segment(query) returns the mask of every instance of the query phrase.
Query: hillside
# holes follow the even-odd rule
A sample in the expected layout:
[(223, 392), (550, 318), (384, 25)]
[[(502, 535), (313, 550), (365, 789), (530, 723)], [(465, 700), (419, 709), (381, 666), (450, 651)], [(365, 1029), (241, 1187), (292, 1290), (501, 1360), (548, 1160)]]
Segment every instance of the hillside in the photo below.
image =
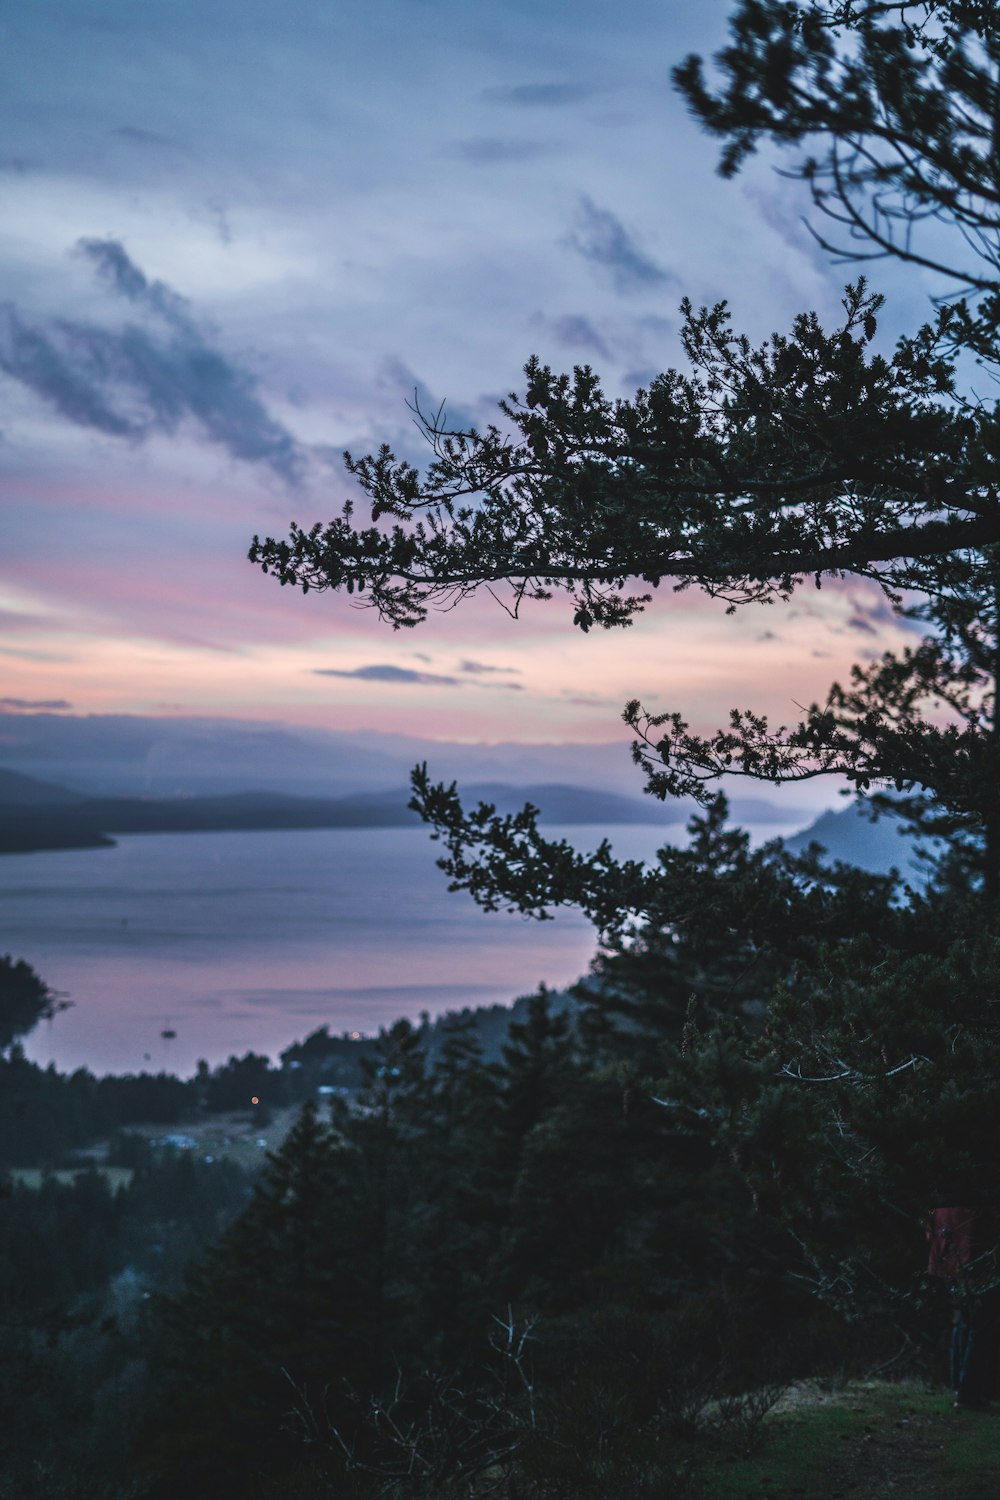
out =
[(839, 811), (826, 811), (806, 828), (784, 840), (785, 846), (794, 853), (801, 853), (812, 843), (819, 844), (826, 852), (828, 859), (854, 865), (873, 873), (884, 874), (895, 868), (903, 877), (912, 881), (922, 879), (926, 868), (916, 856), (914, 842), (894, 819), (887, 817), (873, 823), (863, 810), (852, 804)]
[[(110, 845), (114, 834), (212, 831), (406, 827), (420, 825), (420, 818), (408, 808), (409, 790), (402, 786), (383, 792), (361, 792), (338, 798), (301, 797), (269, 791), (169, 798), (90, 797), (10, 771), (0, 771), (0, 852)], [(663, 805), (649, 799), (629, 798), (584, 787), (560, 784), (516, 786), (492, 783), (469, 786), (465, 791), (470, 801), (486, 800), (508, 813), (530, 802), (540, 808), (544, 822), (573, 825), (653, 824), (675, 829), (687, 818), (689, 809), (679, 804)]]

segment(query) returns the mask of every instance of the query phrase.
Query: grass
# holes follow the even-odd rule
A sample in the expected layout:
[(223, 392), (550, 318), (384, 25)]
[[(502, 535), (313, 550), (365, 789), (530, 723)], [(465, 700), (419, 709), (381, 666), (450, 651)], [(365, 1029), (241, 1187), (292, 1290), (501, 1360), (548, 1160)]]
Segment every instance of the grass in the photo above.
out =
[(692, 1500), (788, 1500), (801, 1496), (814, 1500), (850, 1500), (863, 1496), (875, 1500), (996, 1500), (1000, 1492), (1000, 1413), (977, 1414), (953, 1411), (950, 1393), (906, 1385), (867, 1382), (851, 1384), (835, 1396), (808, 1391), (794, 1404), (768, 1416), (765, 1442), (757, 1454), (745, 1457), (726, 1449), (723, 1439), (691, 1445)]
[(208, 1115), (200, 1119), (186, 1121), (168, 1129), (163, 1127), (136, 1127), (147, 1137), (156, 1141), (174, 1133), (188, 1137), (196, 1143), (191, 1150), (201, 1158), (209, 1154), (217, 1160), (225, 1158), (253, 1172), (262, 1165), (266, 1150), (275, 1150), (280, 1146), (302, 1107), (297, 1105), (270, 1112), (266, 1124), (255, 1118), (251, 1109), (222, 1114)]
[[(270, 1112), (266, 1125), (254, 1117), (250, 1109), (185, 1121), (173, 1126), (155, 1125), (133, 1125), (127, 1129), (156, 1143), (172, 1135), (187, 1137), (194, 1144), (185, 1148), (200, 1161), (210, 1157), (216, 1160), (226, 1159), (253, 1173), (264, 1163), (266, 1151), (278, 1149), (298, 1114), (301, 1105)], [(132, 1168), (107, 1165), (103, 1159), (107, 1154), (109, 1141), (96, 1142), (83, 1154), (91, 1158), (86, 1164), (55, 1169), (29, 1168), (11, 1168), (6, 1172), (14, 1181), (36, 1191), (46, 1177), (65, 1185), (71, 1184), (77, 1177), (90, 1170), (97, 1170), (113, 1190), (130, 1185), (134, 1174)]]
[(45, 1171), (37, 1168), (15, 1168), (9, 1170), (9, 1175), (15, 1182), (37, 1191), (45, 1178), (51, 1178), (63, 1185), (69, 1185), (77, 1178), (89, 1171), (96, 1170), (107, 1182), (113, 1190), (129, 1185), (132, 1179), (133, 1173), (131, 1168), (99, 1165), (96, 1168), (92, 1166)]

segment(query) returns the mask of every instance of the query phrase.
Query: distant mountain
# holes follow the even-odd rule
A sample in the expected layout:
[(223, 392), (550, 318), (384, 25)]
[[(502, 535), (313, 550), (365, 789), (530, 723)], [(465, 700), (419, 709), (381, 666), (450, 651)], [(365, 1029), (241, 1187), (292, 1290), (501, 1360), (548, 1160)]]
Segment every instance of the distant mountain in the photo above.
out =
[[(165, 832), (327, 828), (373, 828), (418, 826), (419, 818), (408, 808), (409, 790), (399, 778), (387, 789), (357, 791), (338, 797), (301, 796), (274, 790), (229, 790), (226, 794), (177, 796), (94, 796), (0, 765), (0, 853), (112, 845), (114, 834)], [(639, 825), (663, 827), (665, 839), (674, 839), (695, 810), (691, 803), (669, 802), (560, 782), (463, 781), (465, 803), (492, 802), (502, 814), (514, 812), (528, 801), (539, 808), (541, 823), (568, 825)], [(853, 804), (840, 811), (827, 811), (784, 843), (795, 853), (816, 842), (830, 857), (881, 874), (895, 866), (909, 880), (920, 878), (924, 868), (897, 824), (887, 817), (874, 824)], [(733, 822), (760, 826), (789, 819), (787, 811), (764, 799), (734, 799)], [(513, 752), (525, 747), (435, 747), (426, 742), (408, 741), (407, 760), (419, 749), (501, 750), (516, 763)], [(261, 745), (253, 734), (247, 743)], [(592, 749), (573, 745), (575, 752)]]
[(0, 738), (0, 767), (48, 779), (87, 795), (104, 797), (222, 795), (264, 787), (291, 795), (333, 797), (361, 790), (388, 789), (405, 783), (408, 767), (398, 755), (381, 752), (371, 744), (352, 743), (350, 736), (262, 723), (216, 719), (26, 714), (3, 716)]
[(42, 806), (77, 805), (86, 800), (82, 794), (54, 784), (14, 771), (0, 768), (0, 808), (12, 807), (23, 808), (33, 806)]
[[(409, 790), (400, 786), (388, 792), (360, 793), (338, 799), (315, 799), (263, 791), (180, 798), (89, 798), (12, 773), (0, 771), (0, 852), (23, 852), (33, 849), (95, 846), (111, 842), (108, 834), (206, 831), (329, 828), (365, 828), (418, 826), (421, 820), (408, 808)], [(542, 822), (562, 824), (653, 824), (667, 829), (685, 820), (687, 808), (561, 784), (519, 787), (490, 783), (465, 787), (467, 802), (488, 801), (504, 813), (516, 811), (528, 801), (539, 808)]]
[(433, 775), (445, 780), (525, 784), (568, 783), (629, 795), (639, 791), (626, 740), (604, 745), (464, 745), (368, 732), (340, 732), (262, 722), (205, 718), (159, 718), (136, 716), (79, 716), (50, 714), (5, 714), (0, 722), (0, 767), (53, 781), (94, 797), (150, 796), (161, 797), (220, 795), (263, 789), (296, 796), (333, 798), (365, 792), (388, 792), (406, 784), (415, 763), (428, 760)]
[(89, 809), (88, 799), (63, 787), (16, 772), (0, 768), (0, 852), (17, 853), (51, 849), (105, 847), (114, 843), (101, 829), (100, 821)]
[[(688, 819), (692, 806), (681, 803), (678, 817), (642, 793), (642, 778), (630, 759), (628, 735), (613, 744), (458, 744), (369, 731), (339, 732), (269, 723), (207, 718), (160, 718), (122, 715), (82, 716), (49, 714), (6, 714), (0, 717), (0, 770), (41, 778), (90, 797), (175, 799), (260, 792), (326, 800), (366, 794), (397, 795), (415, 764), (426, 761), (434, 778), (470, 786), (518, 787), (522, 793), (538, 788), (571, 787), (625, 800), (633, 811), (616, 820), (671, 823)], [(788, 820), (788, 799), (733, 798), (733, 819), (758, 824)], [(592, 821), (603, 820), (594, 804)], [(647, 809), (641, 816), (634, 811), (636, 803)], [(569, 820), (551, 810), (554, 821)]]
[[(548, 823), (659, 826), (668, 831), (686, 823), (696, 808), (692, 802), (660, 802), (641, 794), (641, 778), (630, 758), (627, 739), (611, 744), (457, 744), (368, 731), (346, 733), (270, 723), (206, 718), (160, 718), (121, 715), (81, 716), (44, 713), (0, 715), (0, 852), (107, 844), (112, 833), (205, 829), (404, 826), (416, 820), (407, 809), (409, 772), (425, 760), (434, 779), (459, 782), (465, 801), (489, 800), (508, 813), (531, 800)], [(789, 797), (731, 798), (732, 821), (755, 827), (759, 838), (770, 825), (795, 826)], [(803, 822), (815, 810), (802, 809)]]
[(924, 874), (926, 866), (915, 857), (913, 839), (903, 833), (899, 823), (891, 817), (884, 817), (873, 823), (857, 805), (852, 804), (840, 811), (827, 811), (801, 832), (785, 839), (785, 846), (794, 853), (803, 852), (811, 842), (822, 845), (831, 861), (838, 860), (875, 873), (884, 874), (894, 867), (907, 879), (913, 881)]

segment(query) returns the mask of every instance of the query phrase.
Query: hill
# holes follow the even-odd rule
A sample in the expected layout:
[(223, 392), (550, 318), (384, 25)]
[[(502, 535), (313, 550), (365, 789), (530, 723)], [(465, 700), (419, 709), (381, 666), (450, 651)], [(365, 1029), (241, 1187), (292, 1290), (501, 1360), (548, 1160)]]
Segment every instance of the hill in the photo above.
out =
[(78, 806), (87, 800), (82, 794), (46, 781), (40, 781), (28, 775), (0, 767), (0, 808), (12, 808)]
[(72, 790), (7, 769), (0, 768), (0, 853), (20, 853), (44, 850), (108, 847), (114, 842), (101, 828), (100, 820), (89, 807), (87, 798)]
[[(402, 786), (383, 792), (361, 792), (338, 798), (311, 798), (267, 791), (170, 798), (104, 797), (92, 798), (9, 771), (0, 771), (0, 852), (100, 846), (113, 843), (112, 834), (141, 833), (338, 828), (377, 828), (419, 826), (420, 818), (408, 808), (409, 790)], [(489, 801), (505, 812), (512, 812), (528, 801), (540, 808), (544, 822), (571, 825), (653, 824), (663, 827), (665, 837), (688, 817), (689, 809), (681, 804), (664, 805), (648, 799), (629, 798), (584, 787), (561, 784), (517, 786), (489, 783), (467, 787), (468, 799)]]
[(802, 853), (812, 842), (823, 846), (829, 859), (857, 866), (873, 873), (885, 874), (894, 868), (908, 880), (915, 881), (924, 879), (925, 865), (916, 857), (914, 840), (891, 817), (885, 817), (873, 823), (863, 810), (852, 804), (839, 811), (826, 811), (804, 830), (784, 839), (785, 846), (794, 853)]

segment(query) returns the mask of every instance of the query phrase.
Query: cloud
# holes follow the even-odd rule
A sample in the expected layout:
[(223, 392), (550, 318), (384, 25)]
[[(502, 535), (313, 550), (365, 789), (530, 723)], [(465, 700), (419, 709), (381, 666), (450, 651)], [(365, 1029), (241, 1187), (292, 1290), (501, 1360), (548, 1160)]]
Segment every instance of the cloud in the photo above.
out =
[(114, 128), (113, 134), (117, 137), (137, 146), (145, 148), (188, 151), (179, 142), (169, 137), (144, 128), (127, 125)]
[[(443, 404), (440, 398), (435, 396), (421, 378), (402, 360), (394, 356), (389, 356), (380, 363), (378, 378), (379, 385), (388, 390), (398, 392), (411, 407), (415, 404), (425, 418), (433, 418), (442, 408), (442, 419), (449, 428), (455, 430), (467, 430), (477, 425), (476, 417), (470, 409), (446, 400)], [(426, 445), (422, 443), (419, 452), (421, 460), (425, 459), (427, 452)]]
[(773, 181), (765, 183), (744, 181), (741, 188), (742, 194), (757, 215), (778, 235), (783, 249), (797, 254), (817, 268), (826, 269), (828, 257), (813, 234), (809, 232), (807, 216), (802, 212), (803, 205), (788, 182), (778, 177)]
[(387, 664), (371, 664), (350, 670), (340, 669), (313, 669), (313, 675), (328, 676), (397, 684), (452, 686), (462, 686), (456, 677), (423, 672)]
[(621, 380), (622, 387), (627, 390), (636, 390), (643, 389), (648, 391), (651, 387), (660, 377), (662, 370), (658, 370), (652, 367), (631, 369), (623, 373)]
[(928, 633), (927, 622), (898, 612), (875, 582), (862, 582), (855, 578), (844, 577), (824, 580), (824, 591), (843, 600), (846, 614), (837, 625), (829, 618), (827, 628), (834, 634), (842, 634), (848, 630), (865, 636), (877, 636), (885, 638), (888, 643), (897, 631), (922, 637)]
[[(2, 308), (3, 320), (0, 324), (0, 369), (35, 391), (62, 415), (77, 425), (92, 428), (111, 436), (124, 437), (136, 435), (135, 425), (130, 419), (110, 406), (90, 378), (79, 368), (79, 360), (40, 331), (23, 324), (11, 307)], [(62, 325), (69, 340), (79, 329), (73, 325)]]
[(161, 281), (149, 281), (116, 240), (83, 240), (78, 246), (113, 292), (165, 327), (167, 332), (132, 323), (113, 329), (82, 321), (59, 319), (45, 328), (25, 323), (10, 304), (0, 310), (0, 370), (27, 386), (71, 423), (115, 437), (140, 442), (154, 435), (173, 435), (184, 420), (192, 420), (205, 438), (243, 462), (265, 465), (290, 485), (301, 479), (308, 453), (268, 411), (258, 395), (256, 378), (210, 345), (192, 317), (186, 300)]
[(190, 315), (190, 303), (161, 281), (150, 282), (141, 270), (130, 258), (120, 242), (113, 240), (82, 239), (77, 242), (76, 250), (92, 263), (100, 277), (118, 294), (137, 304), (144, 306), (171, 324), (197, 337)]
[(471, 660), (463, 660), (457, 669), (461, 673), (476, 675), (495, 674), (520, 675), (520, 670), (512, 667), (503, 667), (486, 664)]
[(847, 596), (852, 611), (845, 623), (847, 628), (866, 635), (879, 635), (887, 627), (915, 629), (922, 634), (924, 628), (920, 623), (906, 620), (898, 614), (880, 592), (863, 593), (849, 590)]
[(568, 243), (585, 259), (608, 272), (617, 291), (624, 293), (676, 281), (676, 277), (642, 253), (621, 221), (609, 210), (598, 207), (589, 197), (584, 197), (581, 202), (574, 231)]
[(553, 147), (548, 143), (539, 141), (520, 141), (491, 138), (475, 138), (454, 143), (453, 153), (476, 165), (485, 165), (524, 162), (552, 152)]
[(559, 107), (584, 101), (601, 91), (599, 86), (583, 82), (551, 81), (492, 88), (485, 91), (484, 97), (493, 102), (524, 107)]
[[(463, 683), (458, 676), (426, 672), (389, 664), (370, 664), (351, 669), (313, 668), (313, 675), (326, 676), (392, 684), (449, 687), (463, 687), (470, 686), (521, 692), (525, 689), (521, 683), (503, 682), (481, 682)], [(457, 671), (473, 678), (484, 675), (515, 673), (517, 669), (490, 666), (473, 661), (462, 661)]]
[(551, 319), (549, 325), (556, 339), (566, 347), (590, 349), (606, 360), (611, 358), (610, 350), (600, 334), (587, 317), (577, 314), (568, 314)]
[(9, 711), (44, 711), (71, 710), (73, 705), (69, 701), (62, 699), (40, 700), (30, 700), (13, 697), (0, 697), (0, 712)]

